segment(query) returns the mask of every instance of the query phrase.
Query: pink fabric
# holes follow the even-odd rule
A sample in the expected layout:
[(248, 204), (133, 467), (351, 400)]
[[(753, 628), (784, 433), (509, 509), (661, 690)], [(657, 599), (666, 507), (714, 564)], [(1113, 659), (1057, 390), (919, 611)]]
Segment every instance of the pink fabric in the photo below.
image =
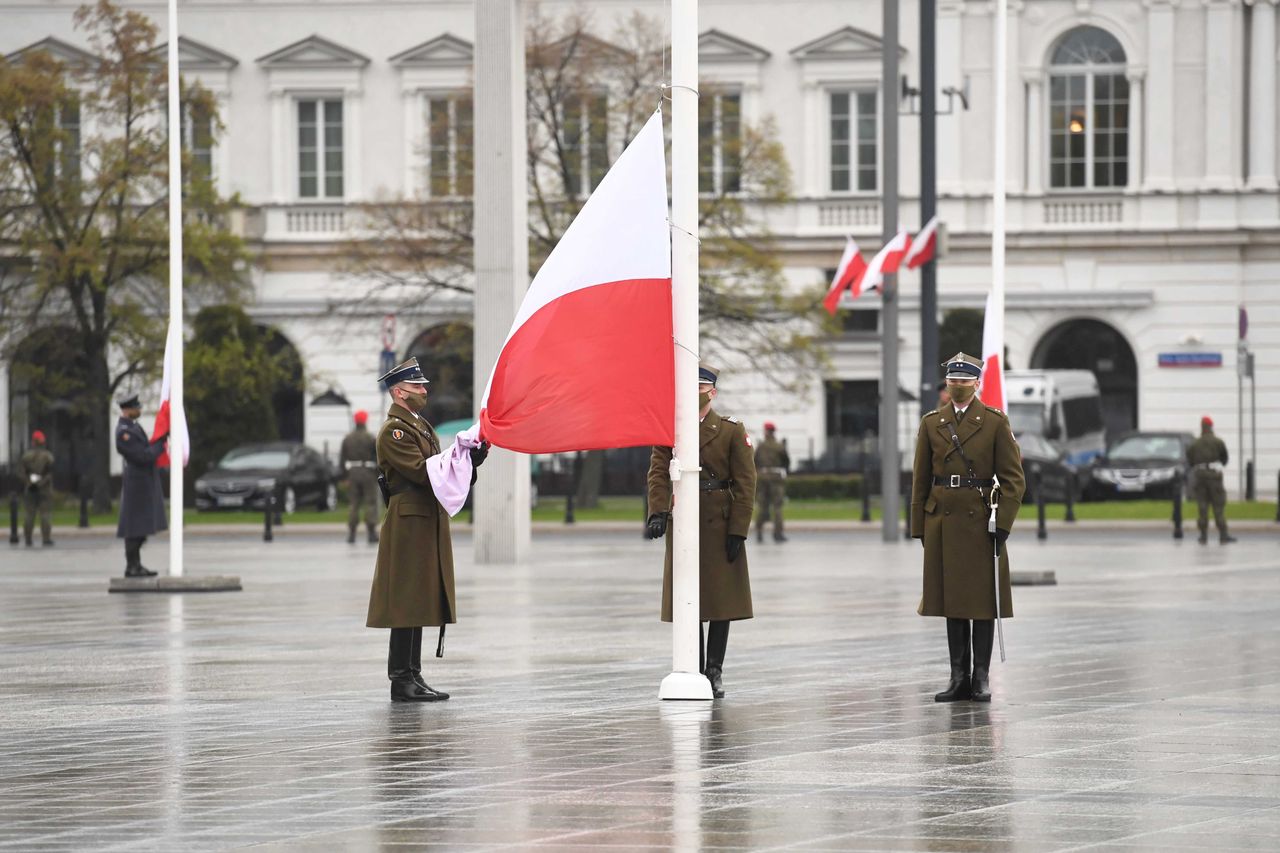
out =
[(480, 445), (478, 423), (457, 435), (452, 445), (441, 453), (428, 458), (426, 465), (429, 480), (435, 496), (451, 517), (456, 515), (464, 504), (469, 493), (473, 469), (469, 450)]

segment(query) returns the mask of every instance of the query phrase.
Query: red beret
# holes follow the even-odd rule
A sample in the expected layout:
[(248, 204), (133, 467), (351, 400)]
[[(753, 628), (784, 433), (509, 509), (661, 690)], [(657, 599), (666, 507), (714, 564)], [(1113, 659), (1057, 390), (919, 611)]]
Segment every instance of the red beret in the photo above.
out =
[(32, 434), (32, 442), (43, 444), (46, 440), (46, 435), (40, 430), (35, 430)]
[(359, 425), (365, 425), (368, 419), (368, 413), (364, 410), (357, 410), (354, 414), (354, 422)]
[(769, 431), (776, 430), (776, 425), (770, 421), (766, 421), (764, 424), (764, 430)]
[(1206, 415), (1201, 418), (1201, 425), (1206, 426), (1213, 427), (1213, 422), (1212, 418)]

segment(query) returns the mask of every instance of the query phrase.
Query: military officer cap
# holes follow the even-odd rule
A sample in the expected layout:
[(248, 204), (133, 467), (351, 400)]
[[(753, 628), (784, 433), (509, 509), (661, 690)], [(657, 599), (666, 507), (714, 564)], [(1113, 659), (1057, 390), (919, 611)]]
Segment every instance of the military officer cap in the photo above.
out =
[(699, 384), (710, 384), (715, 387), (720, 370), (705, 363), (700, 363), (698, 373)]
[(429, 380), (423, 375), (416, 357), (411, 357), (379, 377), (378, 381), (388, 390), (397, 384), (403, 382), (422, 385), (429, 384)]
[(128, 397), (118, 400), (118, 404), (121, 409), (142, 408), (137, 394), (134, 394)]
[(982, 362), (962, 352), (959, 352), (942, 364), (946, 372), (945, 379), (980, 379), (982, 372)]

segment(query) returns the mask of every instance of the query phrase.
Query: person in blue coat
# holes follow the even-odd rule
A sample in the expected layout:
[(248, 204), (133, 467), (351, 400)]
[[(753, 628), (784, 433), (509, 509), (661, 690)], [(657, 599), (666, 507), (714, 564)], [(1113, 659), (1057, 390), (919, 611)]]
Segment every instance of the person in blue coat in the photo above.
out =
[(121, 412), (115, 431), (115, 445), (123, 460), (122, 489), (117, 537), (125, 540), (126, 569), (124, 577), (151, 577), (157, 574), (141, 565), (140, 550), (147, 537), (167, 529), (167, 520), (160, 476), (156, 463), (165, 450), (164, 436), (154, 442), (150, 442), (144, 428), (136, 422), (142, 412), (137, 395), (119, 401)]

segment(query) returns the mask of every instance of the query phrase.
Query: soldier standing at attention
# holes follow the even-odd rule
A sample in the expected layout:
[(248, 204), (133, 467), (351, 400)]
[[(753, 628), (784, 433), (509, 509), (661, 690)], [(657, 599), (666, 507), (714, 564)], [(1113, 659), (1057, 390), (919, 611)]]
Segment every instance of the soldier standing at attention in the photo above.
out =
[[(376, 441), (377, 463), (389, 495), (369, 603), (367, 627), (390, 629), (388, 672), (391, 702), (426, 702), (446, 700), (450, 694), (430, 688), (421, 675), (422, 627), (441, 627), (437, 656), (443, 656), (444, 625), (456, 622), (452, 548), (448, 514), (433, 493), (427, 470), (427, 459), (442, 452), (434, 428), (421, 416), (427, 401), (427, 380), (414, 356), (379, 377), (393, 400)], [(487, 444), (470, 450), (472, 464), (477, 469), (487, 454)]]
[(376, 527), (378, 519), (379, 503), (377, 481), (377, 461), (376, 442), (366, 428), (369, 413), (359, 409), (353, 416), (354, 428), (345, 436), (340, 449), (340, 464), (348, 480), (349, 519), (347, 543), (354, 543), (362, 504), (364, 508), (364, 519), (367, 531), (367, 540), (370, 544), (379, 542)]
[(1221, 545), (1237, 541), (1228, 532), (1225, 516), (1226, 497), (1223, 479), (1223, 470), (1228, 461), (1228, 451), (1224, 442), (1213, 433), (1213, 420), (1208, 415), (1201, 418), (1201, 436), (1191, 443), (1187, 450), (1187, 459), (1193, 469), (1193, 489), (1198, 508), (1199, 544), (1208, 544), (1208, 512), (1211, 504)]
[(24, 513), (24, 540), (27, 547), (33, 546), (33, 532), (36, 513), (39, 512), (42, 541), (43, 546), (52, 546), (51, 527), (52, 486), (54, 456), (46, 447), (46, 439), (43, 431), (35, 430), (32, 434), (32, 447), (23, 454), (19, 463), (19, 475), (24, 487), (23, 493)]
[(122, 412), (115, 430), (115, 444), (117, 452), (123, 457), (122, 489), (117, 537), (125, 539), (126, 568), (124, 577), (151, 577), (157, 574), (141, 565), (140, 550), (148, 536), (168, 528), (161, 482), (156, 460), (165, 452), (166, 444), (162, 435), (150, 443), (145, 430), (136, 422), (142, 412), (137, 395), (118, 401)]
[(785, 480), (790, 464), (789, 455), (784, 444), (776, 438), (776, 425), (767, 421), (764, 425), (765, 438), (756, 451), (754, 461), (757, 477), (758, 512), (756, 518), (756, 537), (758, 542), (763, 542), (763, 530), (766, 520), (773, 520), (773, 540), (780, 543), (788, 540), (783, 531), (783, 508), (785, 496)]
[[(921, 615), (946, 617), (951, 674), (948, 688), (934, 697), (937, 702), (968, 700), (990, 702), (989, 670), (995, 629), (996, 595), (1000, 596), (1000, 617), (1013, 617), (1007, 549), (1003, 547), (1019, 510), (1025, 486), (1020, 453), (1004, 412), (988, 407), (976, 396), (981, 376), (981, 362), (959, 352), (944, 364), (951, 404), (924, 415), (919, 428), (913, 468), (911, 534), (924, 545), (923, 594), (918, 610)], [(994, 543), (988, 527), (993, 475), (1000, 484)], [(994, 547), (1000, 546), (998, 590), (994, 578)], [(970, 620), (972, 624), (972, 659), (970, 655)]]
[[(743, 424), (735, 418), (720, 416), (712, 410), (719, 371), (703, 364), (699, 369), (700, 521), (700, 621), (709, 622), (705, 646), (705, 660), (700, 663), (700, 671), (709, 679), (714, 697), (723, 698), (722, 672), (730, 621), (753, 617), (745, 542), (750, 529), (756, 477), (751, 441)], [(668, 534), (672, 496), (670, 466), (674, 448), (657, 446), (652, 449), (648, 481), (648, 505), (651, 510), (647, 523), (651, 539)], [(661, 617), (663, 622), (672, 622), (672, 540), (667, 536)]]

